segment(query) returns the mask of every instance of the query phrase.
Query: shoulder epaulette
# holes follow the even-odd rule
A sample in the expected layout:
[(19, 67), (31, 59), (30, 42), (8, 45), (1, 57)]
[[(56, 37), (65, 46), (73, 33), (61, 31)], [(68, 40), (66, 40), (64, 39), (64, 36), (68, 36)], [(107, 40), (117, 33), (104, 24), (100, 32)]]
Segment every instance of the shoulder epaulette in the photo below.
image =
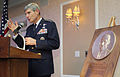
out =
[(46, 19), (46, 21), (50, 22), (54, 22), (54, 21), (50, 19)]

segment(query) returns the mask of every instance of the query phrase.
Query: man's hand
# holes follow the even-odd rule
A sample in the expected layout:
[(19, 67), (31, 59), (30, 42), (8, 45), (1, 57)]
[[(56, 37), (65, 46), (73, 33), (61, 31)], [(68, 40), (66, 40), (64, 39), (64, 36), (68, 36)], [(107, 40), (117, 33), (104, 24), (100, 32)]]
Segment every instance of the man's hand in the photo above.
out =
[(15, 25), (11, 19), (6, 23), (8, 23), (8, 27), (11, 31), (12, 29), (12, 33), (18, 26), (18, 24), (16, 20)]
[(28, 45), (36, 45), (36, 40), (30, 37), (26, 37), (25, 40), (25, 44)]

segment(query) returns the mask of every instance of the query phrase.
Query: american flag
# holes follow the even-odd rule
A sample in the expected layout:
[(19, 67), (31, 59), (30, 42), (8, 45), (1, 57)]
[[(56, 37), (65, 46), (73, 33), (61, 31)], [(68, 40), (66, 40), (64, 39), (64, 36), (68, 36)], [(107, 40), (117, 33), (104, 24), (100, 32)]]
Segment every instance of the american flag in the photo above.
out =
[(2, 13), (1, 25), (0, 36), (2, 37), (6, 37), (7, 36), (9, 32), (9, 28), (7, 26), (9, 25), (6, 24), (8, 19), (8, 0), (4, 0), (3, 8)]

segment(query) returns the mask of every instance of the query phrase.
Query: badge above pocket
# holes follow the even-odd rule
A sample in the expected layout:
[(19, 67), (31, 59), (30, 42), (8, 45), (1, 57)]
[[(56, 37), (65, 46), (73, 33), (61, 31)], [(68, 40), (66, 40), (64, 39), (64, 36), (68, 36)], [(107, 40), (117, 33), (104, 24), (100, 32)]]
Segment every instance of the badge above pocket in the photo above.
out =
[(45, 38), (43, 37), (41, 37), (40, 40), (45, 40)]

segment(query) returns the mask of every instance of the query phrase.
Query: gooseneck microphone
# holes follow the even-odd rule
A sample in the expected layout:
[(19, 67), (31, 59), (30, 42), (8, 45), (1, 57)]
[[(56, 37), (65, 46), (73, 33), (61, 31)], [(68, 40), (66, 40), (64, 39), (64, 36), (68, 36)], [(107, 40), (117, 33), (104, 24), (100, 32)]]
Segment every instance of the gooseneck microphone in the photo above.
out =
[(24, 25), (24, 23), (19, 23), (17, 28), (12, 32), (15, 33), (19, 33), (19, 31)]

